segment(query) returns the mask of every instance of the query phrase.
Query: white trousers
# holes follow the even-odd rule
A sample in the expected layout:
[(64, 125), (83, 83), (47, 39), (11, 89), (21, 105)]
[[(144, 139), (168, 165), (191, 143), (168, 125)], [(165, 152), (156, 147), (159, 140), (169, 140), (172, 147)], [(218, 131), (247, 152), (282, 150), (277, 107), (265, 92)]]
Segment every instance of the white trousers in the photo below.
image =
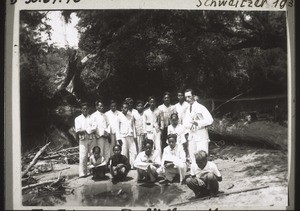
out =
[(112, 154), (111, 151), (112, 147), (113, 147), (111, 143), (109, 143), (107, 138), (105, 137), (101, 137), (96, 140), (96, 145), (100, 147), (101, 151), (101, 154), (105, 159), (107, 163), (109, 159)]
[(137, 153), (136, 149), (136, 145), (134, 141), (134, 138), (132, 136), (128, 136), (126, 137), (125, 137), (121, 139), (123, 144), (122, 147), (122, 149), (121, 154), (125, 155), (128, 158), (131, 165), (133, 168), (133, 163), (136, 157)]
[(84, 139), (80, 141), (79, 142), (79, 177), (88, 175), (87, 174), (87, 169), (88, 155), (91, 154), (92, 150), (92, 149), (95, 145), (95, 139)]
[(206, 152), (207, 153), (208, 153), (209, 139), (202, 140), (200, 141), (198, 140), (196, 141), (192, 139), (192, 140), (189, 141), (188, 146), (189, 155), (192, 163), (195, 163), (195, 155), (194, 155), (195, 153), (200, 151), (202, 150)]
[(147, 132), (147, 138), (153, 140), (154, 144), (154, 149), (157, 150), (161, 158), (162, 156), (162, 149), (161, 136), (161, 132), (156, 132), (154, 129), (154, 132), (150, 133)]
[(186, 163), (179, 163), (181, 164), (177, 164), (176, 168), (164, 168), (166, 167), (159, 168), (158, 173), (160, 175), (165, 175), (165, 178), (170, 181), (172, 182), (174, 178), (178, 173), (180, 177), (180, 182), (182, 182), (186, 175), (187, 167)]

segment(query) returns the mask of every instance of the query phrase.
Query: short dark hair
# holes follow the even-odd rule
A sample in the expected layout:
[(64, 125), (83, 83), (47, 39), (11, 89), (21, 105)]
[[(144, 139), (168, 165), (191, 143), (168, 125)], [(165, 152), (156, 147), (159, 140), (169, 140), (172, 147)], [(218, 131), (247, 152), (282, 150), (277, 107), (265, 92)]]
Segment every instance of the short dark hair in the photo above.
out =
[(87, 102), (82, 102), (81, 105), (81, 107), (85, 106), (89, 106), (89, 103)]
[(207, 159), (207, 155), (208, 156), (206, 152), (203, 150), (201, 150), (197, 152), (194, 154), (195, 156), (196, 161), (198, 159), (202, 160), (203, 159)]
[(185, 93), (187, 92), (191, 92), (192, 95), (194, 95), (194, 91), (191, 89), (187, 89), (186, 88)]
[(114, 103), (117, 104), (115, 100), (111, 100), (110, 103), (110, 105)]
[(179, 113), (175, 112), (171, 114), (170, 118), (173, 118), (171, 117), (176, 116), (178, 118), (179, 118), (178, 115), (178, 114)]
[(132, 102), (133, 104), (134, 100), (130, 97), (126, 97), (128, 98), (125, 98), (125, 100), (127, 103), (131, 103)]
[(148, 143), (149, 144), (153, 147), (154, 143), (152, 139), (150, 139), (146, 138), (144, 141), (144, 145), (145, 147)]
[(163, 96), (167, 95), (171, 96), (171, 93), (169, 92), (164, 92)]
[(136, 105), (140, 104), (144, 105), (144, 102), (141, 100), (137, 100), (136, 103)]
[(103, 101), (102, 100), (98, 100), (95, 102), (95, 106), (98, 106), (99, 103), (103, 104)]
[(177, 142), (177, 134), (169, 134), (167, 137), (167, 139), (174, 138)]
[(155, 102), (156, 100), (156, 98), (154, 96), (150, 96), (148, 99), (149, 102), (152, 98)]
[(113, 149), (116, 147), (118, 147), (121, 151), (122, 149), (121, 145), (114, 145)]
[(97, 149), (100, 151), (98, 152), (101, 152), (101, 148), (98, 146), (94, 146), (92, 150), (92, 151), (94, 154)]

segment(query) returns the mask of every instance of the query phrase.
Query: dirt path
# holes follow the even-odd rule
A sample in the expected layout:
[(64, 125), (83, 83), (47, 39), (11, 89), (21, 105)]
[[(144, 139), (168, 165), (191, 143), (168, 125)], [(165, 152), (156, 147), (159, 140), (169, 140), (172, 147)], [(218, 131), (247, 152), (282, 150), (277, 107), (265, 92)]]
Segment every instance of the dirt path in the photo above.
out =
[[(220, 190), (226, 192), (235, 191), (269, 185), (269, 188), (214, 198), (209, 199), (176, 206), (178, 210), (195, 209), (238, 208), (242, 207), (250, 209), (263, 207), (267, 209), (283, 208), (288, 205), (287, 175), (288, 171), (287, 158), (287, 153), (277, 150), (265, 149), (247, 146), (216, 146), (212, 142), (210, 152), (211, 158), (217, 164), (224, 180), (220, 183)], [(136, 170), (130, 170), (127, 181), (115, 184), (112, 184), (108, 174), (107, 180), (101, 181), (93, 181), (90, 176), (86, 178), (78, 178), (78, 164), (71, 165), (63, 164), (55, 164), (54, 171), (36, 176), (44, 180), (56, 178), (60, 171), (62, 170), (62, 175), (67, 176), (67, 183), (69, 188), (75, 190), (70, 194), (65, 194), (59, 198), (56, 196), (50, 196), (40, 199), (36, 196), (34, 201), (31, 196), (23, 196), (24, 205), (44, 205), (67, 206), (92, 206), (143, 207), (154, 207), (162, 209), (174, 208), (169, 204), (184, 202), (194, 195), (185, 184), (174, 183), (168, 186), (160, 185), (158, 182), (153, 185), (145, 184), (137, 184), (136, 179)]]

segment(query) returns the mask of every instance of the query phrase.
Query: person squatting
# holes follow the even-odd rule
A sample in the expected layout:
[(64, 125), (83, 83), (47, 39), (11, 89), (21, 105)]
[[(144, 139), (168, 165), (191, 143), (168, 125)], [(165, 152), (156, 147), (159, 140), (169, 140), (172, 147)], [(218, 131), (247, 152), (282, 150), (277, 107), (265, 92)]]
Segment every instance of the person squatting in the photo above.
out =
[[(157, 182), (160, 176), (165, 179), (158, 183), (167, 185), (179, 179), (180, 184), (185, 184), (195, 193), (195, 197), (201, 197), (207, 195), (215, 195), (218, 191), (218, 182), (222, 181), (222, 177), (216, 165), (212, 162), (207, 160), (209, 152), (209, 137), (207, 127), (213, 123), (213, 119), (209, 111), (197, 101), (192, 89), (187, 90), (177, 92), (178, 103), (171, 105), (171, 93), (165, 92), (162, 99), (163, 103), (157, 107), (157, 102), (155, 96), (150, 96), (146, 104), (140, 100), (136, 100), (136, 106), (134, 109), (134, 101), (131, 97), (127, 97), (121, 105), (121, 111), (117, 110), (117, 103), (113, 99), (110, 103), (110, 110), (105, 113), (103, 102), (99, 100), (95, 102), (96, 111), (90, 115), (90, 107), (88, 103), (81, 103), (81, 115), (75, 118), (75, 125), (76, 137), (79, 143), (79, 177), (88, 177), (88, 170), (93, 175), (92, 179), (104, 179), (107, 172), (109, 172), (113, 181), (121, 181), (125, 179), (130, 170), (137, 170), (137, 183), (148, 182), (152, 183)], [(190, 173), (187, 177), (187, 169), (190, 169)], [(148, 108), (144, 107), (148, 104)]]

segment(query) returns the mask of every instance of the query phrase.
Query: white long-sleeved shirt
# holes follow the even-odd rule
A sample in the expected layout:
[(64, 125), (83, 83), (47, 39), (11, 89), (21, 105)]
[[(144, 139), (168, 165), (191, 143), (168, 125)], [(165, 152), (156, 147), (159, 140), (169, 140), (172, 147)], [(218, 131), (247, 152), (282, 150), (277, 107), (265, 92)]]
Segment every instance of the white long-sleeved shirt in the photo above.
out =
[(156, 164), (161, 165), (161, 161), (160, 156), (158, 152), (159, 151), (153, 150), (149, 156), (148, 157), (145, 153), (145, 151), (140, 152), (137, 156), (133, 164), (134, 166), (135, 167), (139, 169), (146, 170), (148, 166), (152, 164)]
[(83, 139), (87, 138), (91, 139), (94, 138), (92, 133), (96, 130), (93, 124), (93, 122), (91, 116), (89, 115), (86, 117), (82, 114), (75, 118), (75, 132), (80, 132), (84, 131), (88, 134), (86, 135), (79, 135), (79, 140), (83, 140)]
[(132, 115), (127, 113), (125, 116), (121, 111), (118, 116), (117, 123), (118, 127), (116, 129), (116, 136), (117, 140), (118, 140), (125, 137), (131, 136), (136, 137), (135, 127), (134, 124), (134, 120)]
[(93, 123), (96, 128), (96, 132), (100, 137), (104, 135), (106, 130), (107, 133), (110, 133), (110, 128), (108, 120), (106, 115), (105, 114), (98, 111), (95, 111), (91, 116)]
[(177, 144), (176, 145), (172, 150), (170, 146), (165, 147), (163, 153), (162, 157), (162, 161), (161, 165), (164, 166), (164, 162), (166, 161), (170, 161), (174, 163), (174, 167), (176, 167), (181, 164), (186, 162), (186, 154), (182, 146)]
[(181, 105), (179, 102), (175, 104), (175, 109), (178, 115), (180, 125), (181, 124), (183, 123), (183, 120), (185, 116), (186, 111), (189, 107), (189, 102), (188, 104), (185, 100)]
[(170, 134), (176, 134), (177, 136), (177, 143), (180, 144), (186, 143), (186, 140), (185, 135), (187, 130), (186, 129), (183, 125), (179, 124), (177, 124), (174, 128), (173, 126), (172, 124), (168, 126), (167, 132), (168, 136)]
[(159, 129), (160, 129), (160, 127), (163, 123), (163, 121), (161, 117), (161, 111), (157, 108), (152, 111), (149, 107), (148, 109), (144, 111), (143, 116), (143, 129), (145, 133), (152, 133), (156, 130), (157, 133)]
[[(189, 107), (186, 111), (186, 114), (183, 123), (183, 124), (187, 130), (188, 129), (190, 133), (190, 135), (194, 135), (193, 137), (197, 138), (198, 141), (206, 139), (209, 139), (208, 132), (207, 128), (205, 127), (210, 125), (213, 123), (213, 119), (209, 111), (202, 105), (195, 101), (191, 106), (191, 111)], [(198, 124), (198, 126), (192, 124), (192, 121), (196, 121)]]
[(110, 127), (110, 132), (111, 134), (115, 134), (116, 133), (116, 129), (118, 126), (117, 122), (118, 116), (121, 112), (117, 110), (114, 112), (113, 112), (110, 110), (105, 113), (105, 114), (107, 117)]
[(132, 114), (134, 119), (134, 123), (136, 130), (136, 132), (137, 136), (138, 136), (144, 133), (143, 126), (143, 113), (139, 113), (137, 110), (136, 112), (132, 111)]
[(174, 105), (169, 105), (168, 108), (165, 104), (161, 104), (163, 105), (158, 106), (158, 108), (161, 112), (162, 117), (164, 125), (164, 127), (167, 127), (170, 123), (170, 118), (171, 114), (176, 112), (175, 107)]

